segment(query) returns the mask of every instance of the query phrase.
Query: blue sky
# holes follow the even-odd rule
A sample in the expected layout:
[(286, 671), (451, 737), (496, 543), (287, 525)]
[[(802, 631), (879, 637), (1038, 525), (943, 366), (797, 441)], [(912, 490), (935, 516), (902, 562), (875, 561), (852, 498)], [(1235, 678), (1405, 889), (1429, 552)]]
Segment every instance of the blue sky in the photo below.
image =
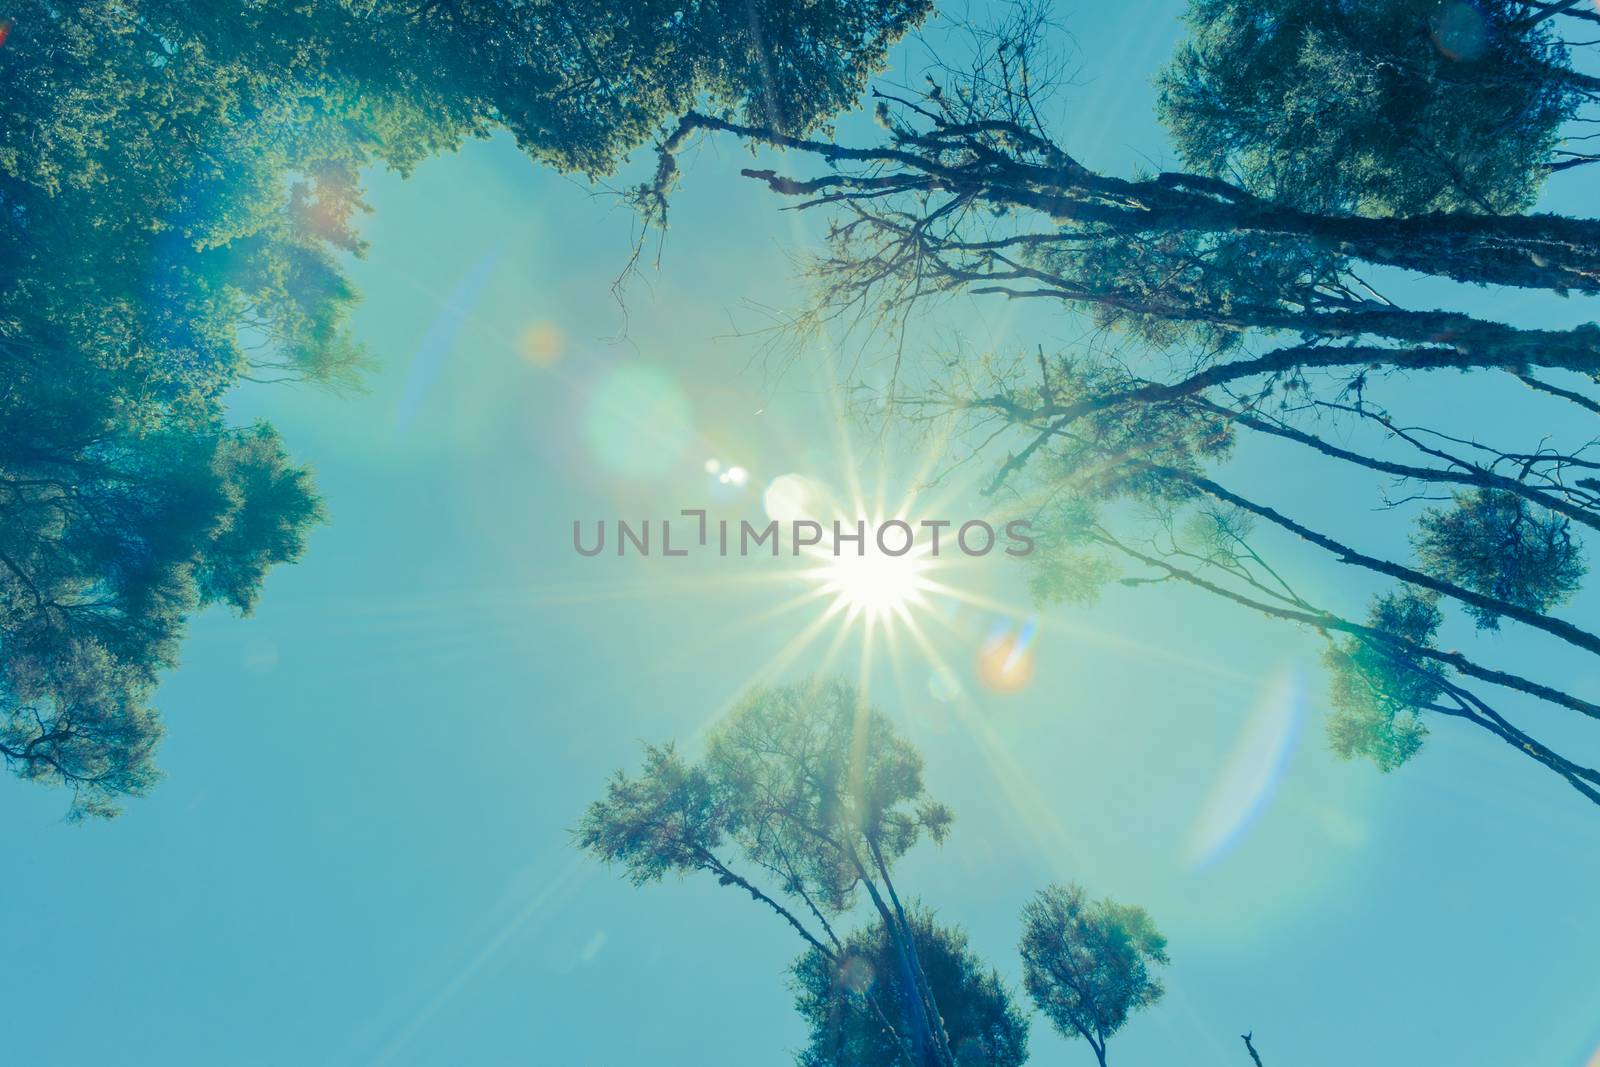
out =
[[(373, 175), (356, 328), (380, 360), (365, 393), (343, 397), (283, 388), (240, 394), (238, 418), (269, 417), (316, 474), (332, 515), (299, 565), (273, 573), (254, 617), (204, 614), (158, 699), (169, 727), (162, 785), (113, 824), (61, 825), (63, 797), (3, 779), (0, 819), (8, 842), (7, 1062), (53, 1064), (780, 1064), (802, 1040), (783, 974), (799, 947), (782, 925), (731, 891), (696, 880), (635, 890), (571, 849), (567, 832), (614, 767), (635, 764), (641, 739), (686, 744), (752, 678), (794, 678), (817, 666), (832, 632), (785, 665), (779, 654), (816, 611), (772, 612), (806, 585), (773, 561), (578, 558), (569, 546), (573, 518), (656, 516), (703, 504), (755, 518), (765, 483), (791, 472), (844, 488), (849, 470), (899, 493), (922, 457), (917, 443), (836, 430), (826, 352), (788, 363), (764, 358), (755, 329), (803, 297), (792, 260), (816, 231), (735, 172), (746, 157), (729, 142), (693, 154), (661, 258), (616, 301), (609, 288), (626, 258), (633, 221), (617, 202), (531, 165), (502, 137), (424, 164), (409, 181)], [(1333, 759), (1321, 741), (1324, 689), (1316, 638), (1178, 590), (1116, 592), (1096, 607), (1040, 615), (1032, 682), (1015, 694), (985, 690), (971, 667), (984, 634), (1027, 619), (1021, 568), (995, 557), (963, 569), (960, 583), (1016, 610), (942, 605), (927, 621), (965, 694), (952, 704), (934, 698), (925, 656), (877, 654), (871, 693), (925, 752), (929, 788), (958, 812), (950, 842), (909, 855), (897, 883), (970, 932), (974, 946), (1015, 982), (1019, 907), (1040, 886), (1060, 878), (1148, 908), (1171, 942), (1168, 996), (1111, 1043), (1118, 1065), (1240, 1064), (1249, 1029), (1269, 1064), (1428, 1063), (1585, 1067), (1600, 1051), (1600, 819), (1569, 788), (1468, 729), (1440, 723), (1417, 761), (1391, 776)], [(1171, 158), (1151, 117), (1151, 79), (1178, 36), (1177, 5), (1102, 5), (1067, 17), (1083, 52), (1080, 84), (1061, 100), (1064, 138), (1086, 162), (1122, 170)], [(1338, 513), (1367, 544), (1393, 543), (1371, 483), (1246, 447), (1226, 471), (1309, 518)], [(1474, 412), (1505, 441), (1590, 430), (1485, 375), (1399, 383), (1391, 396), (1416, 414)], [(928, 332), (1049, 347), (1081, 332), (1071, 318), (958, 301)], [(1484, 647), (1591, 693), (1600, 678), (1510, 631)], [(1374, 586), (1283, 546), (1297, 579), (1321, 598), (1355, 606)], [(1488, 292), (1479, 313), (1562, 324), (1593, 317), (1592, 303), (1548, 306)], [(1092, 1063), (1036, 1019), (1033, 1063)], [(1593, 739), (1507, 700), (1529, 723), (1592, 748)], [(1564, 176), (1549, 206), (1584, 211), (1583, 182)], [(740, 492), (705, 473), (709, 457), (752, 473)], [(848, 673), (862, 668), (853, 637), (835, 662)], [(1594, 618), (1592, 592), (1566, 609), (1572, 619)]]

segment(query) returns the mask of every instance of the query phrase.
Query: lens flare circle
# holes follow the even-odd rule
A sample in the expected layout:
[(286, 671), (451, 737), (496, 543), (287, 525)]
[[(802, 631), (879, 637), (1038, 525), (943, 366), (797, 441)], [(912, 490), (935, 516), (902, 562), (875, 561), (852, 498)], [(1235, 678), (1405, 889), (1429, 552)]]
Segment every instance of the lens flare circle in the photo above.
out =
[(1015, 630), (1009, 622), (998, 623), (978, 650), (976, 665), (977, 675), (985, 687), (997, 693), (1013, 693), (1024, 689), (1031, 682), (1035, 670), (1034, 639), (1037, 628), (1036, 621), (1029, 619)]
[(539, 321), (526, 327), (518, 338), (518, 352), (522, 359), (529, 364), (542, 369), (554, 368), (561, 360), (566, 348), (565, 334), (553, 322)]
[(671, 469), (693, 437), (692, 409), (685, 394), (674, 379), (657, 366), (638, 362), (623, 364), (610, 370), (593, 385), (584, 417), (583, 434), (590, 453), (609, 473), (628, 478), (640, 479), (660, 476)]
[(826, 491), (806, 477), (795, 473), (787, 473), (774, 478), (763, 492), (763, 508), (769, 518), (784, 522), (813, 517), (818, 511), (826, 495)]

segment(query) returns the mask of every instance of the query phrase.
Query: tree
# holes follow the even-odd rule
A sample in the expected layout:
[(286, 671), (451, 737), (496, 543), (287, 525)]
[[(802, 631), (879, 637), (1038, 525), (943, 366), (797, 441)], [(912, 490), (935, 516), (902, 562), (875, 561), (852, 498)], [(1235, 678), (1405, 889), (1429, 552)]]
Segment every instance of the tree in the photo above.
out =
[[(796, 329), (850, 328), (893, 338), (886, 385), (868, 397), (872, 409), (954, 438), (997, 453), (987, 491), (1042, 532), (1033, 586), (1042, 599), (1093, 599), (1105, 586), (1181, 582), (1322, 635), (1335, 651), (1335, 750), (1392, 767), (1414, 754), (1425, 732), (1410, 716), (1447, 715), (1486, 730), (1600, 804), (1600, 773), (1531, 738), (1472, 686), (1490, 685), (1596, 719), (1600, 705), (1524, 671), (1491, 666), (1484, 651), (1442, 650), (1432, 630), (1392, 629), (1358, 609), (1313, 603), (1279, 555), (1307, 550), (1390, 585), (1394, 597), (1427, 597), (1483, 623), (1516, 623), (1581, 656), (1600, 655), (1600, 635), (1557, 614), (1584, 573), (1576, 527), (1600, 528), (1593, 440), (1520, 449), (1487, 440), (1491, 426), (1416, 425), (1390, 411), (1385, 391), (1395, 376), (1469, 371), (1593, 414), (1600, 406), (1583, 385), (1600, 379), (1600, 326), (1535, 330), (1492, 321), (1456, 307), (1408, 307), (1381, 291), (1371, 269), (1395, 268), (1432, 277), (1470, 309), (1472, 289), (1443, 283), (1513, 285), (1561, 296), (1594, 292), (1600, 279), (1600, 221), (1549, 215), (1491, 215), (1477, 209), (1394, 216), (1347, 190), (1324, 198), (1285, 191), (1263, 163), (1238, 176), (1182, 171), (1117, 177), (1087, 169), (1052, 137), (1047, 96), (1058, 61), (1044, 18), (1027, 9), (995, 30), (974, 30), (970, 62), (934, 61), (922, 87), (877, 90), (881, 139), (848, 145), (700, 115), (688, 116), (662, 150), (679, 151), (695, 133), (722, 133), (785, 151), (817, 172), (744, 171), (802, 208), (832, 213), (826, 250), (812, 266), (817, 303), (796, 320)], [(1251, 485), (1231, 484), (1225, 465), (1243, 435), (1297, 463), (1330, 463), (1380, 479), (1379, 505), (1416, 532), (1383, 552), (1295, 515)], [(1032, 301), (1087, 316), (1094, 328), (1086, 342), (1064, 350), (913, 361), (903, 343), (910, 317), (954, 294)], [(1429, 701), (1361, 703), (1337, 675), (1352, 656), (1369, 661), (1363, 678), (1386, 677), (1385, 693), (1431, 693)], [(1496, 92), (1496, 61), (1458, 71)], [(1537, 44), (1542, 19), (1503, 28)], [(1347, 89), (1336, 79), (1323, 87), (1336, 104)], [(1573, 86), (1583, 79), (1551, 68), (1545, 74)], [(1439, 498), (1454, 502), (1444, 512), (1417, 505)]]
[[(895, 946), (880, 922), (850, 934), (834, 958), (812, 948), (793, 965), (797, 1009), (809, 1028), (809, 1043), (796, 1059), (800, 1067), (889, 1067), (903, 1062), (903, 1049), (894, 1035), (907, 1032), (913, 1025), (910, 1007), (917, 992), (902, 985)], [(909, 912), (912, 939), (945, 1026), (956, 1067), (1016, 1067), (1026, 1061), (1028, 1020), (1013, 1004), (1001, 977), (973, 953), (960, 929), (939, 925), (928, 911), (913, 907)]]
[(148, 701), (161, 671), (174, 665), (187, 616), (218, 602), (246, 614), (253, 606), (266, 571), (301, 555), (306, 531), (322, 514), (306, 471), (292, 466), (269, 426), (87, 438), (68, 450), (60, 441), (30, 435), (27, 420), (8, 423), (0, 438), (8, 454), (28, 456), (28, 467), (0, 470), (0, 694), (0, 756), (25, 779), (68, 786), (73, 792), (72, 816), (115, 814), (118, 796), (143, 794), (156, 780), (153, 752), (163, 730)]
[[(920, 755), (848, 684), (835, 680), (815, 680), (749, 691), (712, 733), (704, 760), (692, 764), (671, 746), (647, 746), (639, 774), (615, 773), (603, 797), (588, 806), (573, 835), (577, 846), (644, 886), (671, 874), (703, 873), (742, 892), (784, 921), (808, 946), (792, 968), (797, 1008), (809, 1027), (809, 1042), (798, 1058), (803, 1067), (1011, 1067), (1026, 1059), (1027, 1024), (998, 975), (973, 953), (959, 929), (938, 923), (930, 911), (905, 902), (890, 875), (895, 862), (924, 835), (942, 843), (954, 816), (923, 788)], [(1142, 910), (1106, 902), (1088, 906), (1077, 887), (1050, 887), (1024, 910), (1023, 959), (1029, 990), (1045, 1013), (1071, 1034), (1071, 1018), (1082, 1019), (1103, 1063), (1105, 1041), (1134, 1009), (1154, 1003), (1161, 991), (1148, 966), (1166, 962), (1164, 942)], [(835, 925), (865, 894), (869, 924), (841, 938)], [(1061, 981), (1077, 982), (1078, 998)]]
[[(1515, 493), (1494, 489), (1478, 488), (1453, 494), (1450, 509), (1428, 508), (1418, 517), (1414, 541), (1421, 569), (1496, 600), (1544, 613), (1572, 598), (1586, 570), (1579, 540), (1571, 533), (1572, 521)], [(1481, 628), (1498, 629), (1500, 617), (1491, 607), (1466, 606)]]
[(1314, 210), (1402, 216), (1437, 211), (1478, 211), (1500, 214), (1526, 210), (1548, 172), (1593, 158), (1557, 150), (1560, 129), (1584, 104), (1600, 98), (1600, 82), (1576, 72), (1551, 20), (1529, 17), (1532, 5), (1502, 2), (1478, 4), (1432, 0), (1320, 3), (1306, 0), (1193, 0), (1187, 12), (1192, 34), (1160, 77), (1160, 112), (1184, 161), (1201, 174), (1240, 180), (1252, 194)]
[(353, 221), (363, 209), (361, 174), (379, 164), (405, 173), (426, 157), (505, 129), (533, 159), (560, 169), (601, 176), (692, 105), (799, 132), (814, 131), (859, 94), (891, 44), (929, 11), (928, 0), (675, 4), (468, 3), (415, 5), (355, 0), (197, 4), (158, 0), (53, 4), (30, 1), (8, 8), (0, 81), (12, 117), (0, 131), (0, 535), (0, 752), (24, 777), (74, 786), (74, 813), (104, 814), (154, 781), (152, 753), (160, 725), (146, 698), (158, 671), (171, 666), (187, 614), (212, 600), (248, 609), (269, 566), (293, 560), (319, 511), (306, 472), (290, 467), (271, 432), (227, 427), (221, 398), (241, 381), (304, 382), (351, 389), (369, 358), (347, 329), (356, 297), (344, 261), (364, 250)]
[(158, 32), (190, 35), (224, 58), (246, 58), (262, 69), (296, 79), (348, 85), (380, 97), (412, 101), (453, 139), (505, 128), (531, 156), (565, 170), (600, 176), (696, 103), (798, 132), (816, 128), (857, 100), (891, 44), (930, 13), (928, 0), (831, 0), (797, 5), (765, 0), (690, 4), (661, 0), (621, 5), (543, 0), (517, 5), (482, 3), (425, 6), (321, 0), (306, 4), (267, 3), (195, 13), (190, 5), (169, 1), (144, 8)]
[(1403, 764), (1419, 750), (1427, 732), (1419, 712), (1431, 707), (1442, 693), (1442, 667), (1435, 663), (1413, 663), (1392, 653), (1393, 646), (1431, 648), (1442, 617), (1435, 599), (1409, 590), (1377, 597), (1367, 624), (1383, 641), (1355, 635), (1331, 644), (1326, 654), (1331, 680), (1331, 697), (1335, 712), (1326, 726), (1333, 751), (1346, 758), (1365, 757), (1385, 773)]
[[(833, 679), (751, 690), (712, 735), (704, 764), (688, 765), (672, 747), (647, 747), (644, 771), (636, 778), (618, 772), (606, 795), (587, 809), (576, 834), (579, 846), (609, 863), (620, 863), (636, 885), (695, 870), (714, 875), (721, 884), (737, 886), (778, 914), (823, 958), (838, 961), (844, 947), (831, 926), (866, 894), (893, 951), (900, 990), (916, 991), (906, 1006), (907, 1032), (894, 1031), (912, 1065), (952, 1065), (952, 1053), (912, 936), (912, 923), (890, 876), (894, 863), (925, 834), (938, 842), (947, 834), (953, 814), (925, 793), (919, 756), (882, 714), (867, 707), (854, 687)], [(775, 880), (776, 893), (803, 907), (809, 921), (735, 869), (725, 853), (732, 847), (748, 866)]]
[(15, 117), (0, 134), (0, 192), (8, 224), (0, 238), (0, 273), (8, 379), (34, 362), (101, 370), (92, 386), (119, 403), (138, 396), (142, 418), (205, 407), (243, 374), (348, 383), (361, 355), (344, 326), (354, 295), (337, 257), (362, 250), (350, 222), (361, 209), (360, 172), (377, 163), (407, 171), (424, 157), (506, 128), (531, 156), (566, 170), (602, 175), (679, 113), (698, 103), (798, 131), (815, 128), (857, 95), (891, 43), (928, 11), (925, 0), (690, 5), (457, 4), (428, 6), (324, 0), (303, 4), (199, 5), (146, 0), (141, 3), (23, 4), (10, 10), (0, 80)]
[(1168, 963), (1165, 940), (1143, 909), (1106, 900), (1091, 904), (1080, 885), (1053, 885), (1041, 891), (1023, 910), (1024, 931), (1020, 947), (1027, 989), (1040, 1009), (1064, 1035), (1083, 1037), (1090, 1045), (1102, 1067), (1106, 1064), (1106, 1041), (1124, 1026), (1131, 1013), (1156, 1003), (1165, 990), (1151, 969)]

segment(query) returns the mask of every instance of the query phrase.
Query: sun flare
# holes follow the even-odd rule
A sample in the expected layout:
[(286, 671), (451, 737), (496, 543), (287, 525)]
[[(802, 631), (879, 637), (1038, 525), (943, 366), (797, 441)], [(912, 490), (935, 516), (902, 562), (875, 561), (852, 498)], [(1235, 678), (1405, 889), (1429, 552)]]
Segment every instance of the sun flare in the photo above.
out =
[(817, 582), (820, 594), (834, 597), (835, 605), (848, 613), (850, 619), (862, 614), (870, 622), (886, 622), (892, 617), (907, 619), (911, 610), (926, 603), (925, 594), (933, 587), (926, 575), (933, 563), (923, 554), (890, 555), (868, 545), (861, 554), (848, 553), (823, 557), (823, 564), (810, 573)]

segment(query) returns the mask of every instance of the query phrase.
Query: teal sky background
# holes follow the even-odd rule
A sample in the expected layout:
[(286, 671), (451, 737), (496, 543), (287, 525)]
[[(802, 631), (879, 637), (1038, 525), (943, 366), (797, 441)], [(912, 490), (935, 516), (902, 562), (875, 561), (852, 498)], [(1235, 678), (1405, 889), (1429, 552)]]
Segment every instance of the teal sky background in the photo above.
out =
[[(528, 163), (503, 136), (422, 165), (410, 180), (372, 176), (356, 330), (379, 359), (365, 393), (344, 397), (281, 387), (238, 395), (238, 418), (268, 417), (316, 474), (331, 515), (299, 565), (272, 573), (255, 616), (201, 615), (161, 695), (166, 780), (113, 824), (62, 825), (62, 795), (0, 779), (7, 927), (5, 1062), (32, 1065), (781, 1064), (802, 1041), (783, 973), (800, 946), (777, 919), (706, 879), (635, 889), (571, 849), (567, 832), (613, 768), (637, 763), (639, 742), (696, 736), (750, 680), (796, 678), (819, 665), (833, 630), (788, 664), (780, 653), (819, 609), (771, 610), (807, 588), (788, 561), (579, 557), (570, 548), (572, 519), (661, 517), (695, 505), (755, 519), (765, 483), (793, 471), (844, 489), (849, 471), (903, 493), (927, 447), (852, 426), (844, 446), (826, 384), (855, 350), (769, 359), (750, 332), (804, 299), (793, 261), (818, 232), (736, 171), (749, 157), (725, 140), (692, 152), (660, 261), (613, 298), (635, 222), (620, 203)], [(909, 855), (896, 883), (969, 931), (974, 946), (1014, 983), (1020, 906), (1052, 879), (1148, 907), (1171, 943), (1167, 998), (1111, 1042), (1119, 1066), (1248, 1063), (1237, 1035), (1251, 1029), (1267, 1064), (1591, 1065), (1600, 1062), (1600, 819), (1574, 791), (1480, 732), (1443, 721), (1416, 762), (1389, 776), (1330, 756), (1321, 737), (1325, 685), (1317, 638), (1178, 589), (1113, 591), (1100, 606), (1040, 614), (1033, 681), (1017, 694), (985, 690), (971, 664), (992, 626), (1027, 620), (1023, 567), (991, 556), (949, 579), (1017, 610), (937, 605), (925, 622), (966, 694), (954, 703), (934, 699), (928, 660), (908, 646), (873, 658), (871, 694), (925, 752), (929, 788), (958, 812), (950, 841)], [(1081, 47), (1079, 84), (1059, 98), (1062, 139), (1085, 163), (1122, 170), (1172, 161), (1153, 112), (1151, 80), (1179, 37), (1178, 4), (1085, 6), (1062, 15)], [(1392, 383), (1384, 395), (1421, 421), (1432, 413), (1509, 443), (1594, 436), (1583, 421), (1481, 374)], [(1224, 481), (1261, 487), (1297, 518), (1335, 516), (1365, 545), (1396, 549), (1373, 482), (1245, 443)], [(920, 344), (961, 336), (976, 347), (1072, 344), (1084, 325), (1066, 314), (958, 300), (924, 323)], [(1600, 675), (1511, 630), (1482, 642), (1459, 619), (1444, 637), (1594, 694)], [(1473, 295), (1478, 314), (1561, 326), (1594, 318), (1593, 302), (1548, 302), (1488, 291)], [(1280, 545), (1312, 599), (1358, 606), (1376, 586)], [(1092, 1064), (1092, 1053), (1034, 1019), (1032, 1063)], [(1519, 722), (1593, 754), (1594, 736), (1508, 698)], [(1574, 172), (1551, 184), (1548, 207), (1592, 215), (1592, 180)], [(752, 472), (741, 493), (705, 473), (708, 457)], [(1590, 590), (1564, 611), (1592, 624), (1599, 598)], [(956, 519), (982, 507), (968, 492), (941, 506)], [(845, 674), (861, 670), (854, 635), (836, 661)], [(1396, 279), (1396, 295), (1426, 303), (1431, 289)], [(643, 387), (655, 418), (632, 417)]]

